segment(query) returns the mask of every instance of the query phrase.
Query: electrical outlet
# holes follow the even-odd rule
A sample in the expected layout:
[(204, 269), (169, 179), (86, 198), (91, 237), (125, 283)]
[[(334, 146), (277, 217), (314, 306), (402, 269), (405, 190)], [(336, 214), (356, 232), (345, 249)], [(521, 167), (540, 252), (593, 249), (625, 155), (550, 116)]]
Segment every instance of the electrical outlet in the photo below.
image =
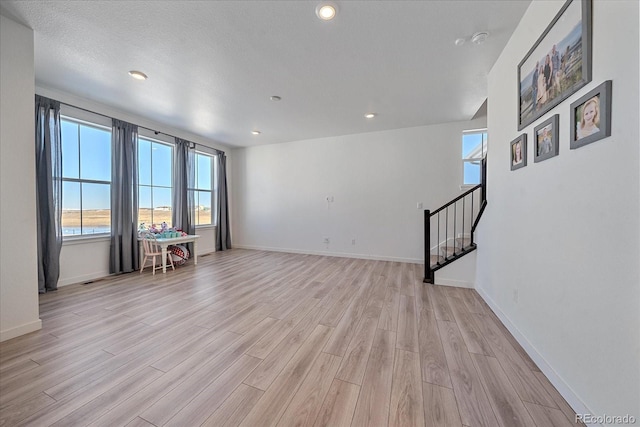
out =
[(417, 205), (417, 209), (423, 209), (423, 204), (422, 202), (418, 202)]
[(518, 303), (519, 297), (519, 293), (517, 289), (514, 289), (513, 292), (513, 301), (516, 303)]
[(354, 237), (351, 242), (352, 245), (355, 245), (356, 244), (356, 240)]
[(330, 241), (329, 237), (324, 237), (323, 243), (324, 242), (325, 244), (329, 244), (330, 242)]

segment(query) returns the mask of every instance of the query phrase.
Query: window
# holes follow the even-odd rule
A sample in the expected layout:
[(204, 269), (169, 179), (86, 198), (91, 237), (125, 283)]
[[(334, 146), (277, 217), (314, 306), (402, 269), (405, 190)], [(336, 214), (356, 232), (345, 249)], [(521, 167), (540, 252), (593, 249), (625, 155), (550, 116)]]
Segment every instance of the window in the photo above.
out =
[(63, 236), (102, 234), (110, 233), (111, 217), (110, 207), (111, 173), (111, 132), (109, 128), (67, 118), (61, 118), (62, 147), (62, 174), (63, 178), (62, 221)]
[(480, 130), (464, 131), (462, 137), (462, 150), (463, 172), (463, 185), (476, 185), (481, 183), (481, 166), (482, 160), (486, 154), (487, 150), (487, 132), (485, 128)]
[(165, 222), (168, 226), (172, 226), (172, 196), (173, 174), (173, 145), (146, 138), (138, 138), (138, 161), (139, 201), (138, 222), (148, 225), (155, 224), (159, 225)]
[(215, 164), (213, 156), (201, 153), (196, 153), (195, 158), (196, 167), (195, 174), (195, 186), (194, 190), (195, 208), (195, 225), (210, 225), (215, 224), (216, 220), (213, 210), (213, 204), (212, 202), (215, 198), (215, 193), (217, 188), (215, 180)]

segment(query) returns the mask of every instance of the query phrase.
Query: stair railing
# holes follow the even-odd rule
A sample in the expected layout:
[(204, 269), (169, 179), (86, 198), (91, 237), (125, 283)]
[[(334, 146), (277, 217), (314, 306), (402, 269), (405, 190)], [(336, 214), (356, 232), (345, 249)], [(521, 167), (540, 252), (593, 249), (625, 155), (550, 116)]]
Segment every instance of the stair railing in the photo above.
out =
[[(474, 241), (474, 233), (487, 204), (486, 195), (486, 157), (482, 160), (481, 183), (471, 188), (444, 205), (432, 212), (428, 210), (424, 210), (425, 272), (423, 282), (428, 283), (434, 283), (434, 272), (476, 249), (476, 245)], [(436, 237), (436, 254), (432, 263), (432, 237)], [(456, 237), (459, 231), (462, 237)], [(454, 244), (449, 245), (450, 239)], [(468, 239), (465, 231), (468, 231)], [(444, 236), (444, 241), (440, 239)]]

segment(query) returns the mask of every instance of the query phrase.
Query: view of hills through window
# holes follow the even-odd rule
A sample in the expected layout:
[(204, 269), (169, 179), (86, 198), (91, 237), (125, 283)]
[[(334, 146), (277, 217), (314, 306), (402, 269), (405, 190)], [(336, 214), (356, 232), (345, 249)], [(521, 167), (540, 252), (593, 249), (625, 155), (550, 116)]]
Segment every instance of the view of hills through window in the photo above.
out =
[[(111, 128), (65, 117), (61, 120), (63, 172), (62, 222), (63, 236), (75, 236), (105, 234), (110, 233), (111, 223)], [(172, 227), (172, 213), (174, 146), (170, 143), (140, 136), (138, 143), (138, 224), (143, 223), (147, 226), (154, 224), (159, 227), (164, 223)], [(189, 190), (193, 192), (195, 205), (194, 219), (195, 225), (206, 225), (213, 224), (213, 201), (215, 193), (214, 171), (215, 167), (214, 156), (202, 153), (195, 153), (195, 187)]]
[(148, 226), (154, 224), (159, 227), (163, 222), (172, 227), (172, 194), (173, 172), (173, 146), (169, 144), (144, 138), (139, 138), (138, 143), (138, 188), (139, 198), (138, 223), (144, 223)]
[(110, 206), (111, 176), (111, 134), (110, 129), (104, 127), (89, 125), (84, 123), (63, 119), (61, 123), (62, 141), (62, 173), (63, 177), (62, 220), (63, 235), (79, 235), (109, 233), (111, 217)]
[(195, 225), (205, 225), (212, 224), (212, 210), (213, 174), (214, 166), (213, 157), (202, 153), (196, 153), (195, 187), (194, 191), (195, 207)]

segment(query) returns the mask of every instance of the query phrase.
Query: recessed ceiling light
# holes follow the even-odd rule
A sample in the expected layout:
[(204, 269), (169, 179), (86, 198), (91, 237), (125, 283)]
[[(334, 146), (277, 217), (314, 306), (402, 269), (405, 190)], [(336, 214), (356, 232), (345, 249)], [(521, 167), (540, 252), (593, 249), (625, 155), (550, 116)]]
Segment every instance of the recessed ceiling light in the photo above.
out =
[(253, 130), (251, 133), (254, 135), (260, 135), (261, 133), (261, 132), (257, 130)]
[(140, 71), (134, 70), (132, 70), (128, 72), (129, 75), (135, 79), (140, 80), (145, 80), (149, 77), (146, 74)]
[(273, 95), (275, 96), (271, 96), (270, 99), (272, 101), (280, 101), (282, 98), (279, 96)]
[(460, 46), (464, 44), (465, 43), (465, 39), (463, 38), (459, 38), (457, 39), (456, 39), (454, 43), (456, 46)]
[(377, 116), (377, 113), (376, 113), (370, 112), (372, 113), (366, 113), (364, 117), (368, 119), (371, 119)]
[(337, 7), (334, 3), (328, 2), (324, 2), (317, 5), (316, 10), (316, 15), (322, 20), (327, 21), (332, 20), (336, 16), (337, 12)]
[(472, 35), (471, 40), (474, 44), (481, 44), (485, 42), (489, 35), (489, 33), (484, 31), (480, 32), (478, 32)]

